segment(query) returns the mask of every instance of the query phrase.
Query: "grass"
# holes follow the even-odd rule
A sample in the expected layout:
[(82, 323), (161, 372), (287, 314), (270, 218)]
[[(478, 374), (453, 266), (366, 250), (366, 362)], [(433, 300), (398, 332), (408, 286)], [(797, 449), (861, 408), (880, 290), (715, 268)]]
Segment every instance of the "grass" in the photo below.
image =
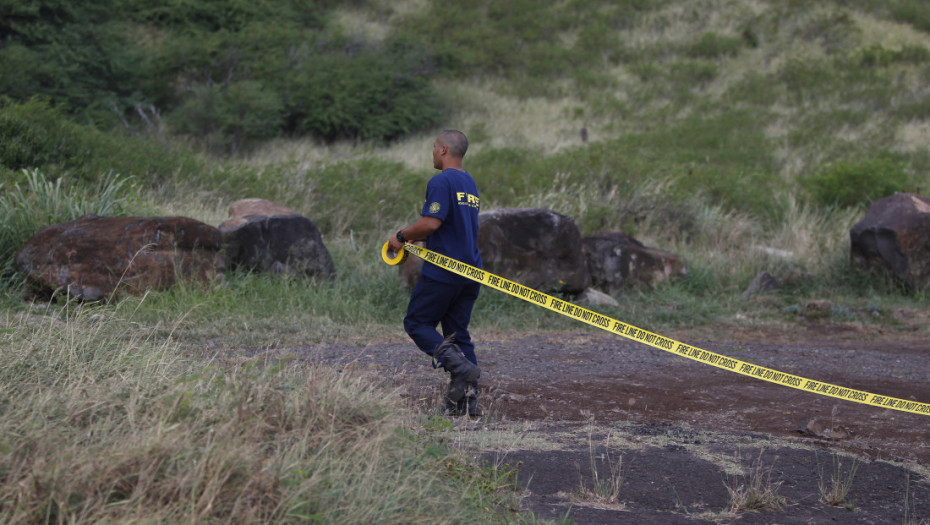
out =
[[(623, 466), (622, 457), (611, 458), (610, 433), (606, 436), (602, 454), (597, 454), (592, 435), (594, 429), (589, 427), (588, 436), (589, 457), (590, 465), (590, 484), (588, 484), (583, 476), (577, 496), (577, 500), (589, 503), (614, 506), (622, 506), (620, 502), (620, 494), (623, 483)], [(607, 469), (606, 473), (597, 465), (606, 464)]]
[(338, 275), (332, 280), (319, 281), (241, 272), (230, 273), (225, 281), (213, 286), (201, 287), (182, 284), (166, 291), (151, 293), (142, 300), (130, 298), (126, 302), (140, 302), (136, 319), (147, 325), (167, 326), (173, 319), (180, 319), (176, 331), (186, 344), (197, 345), (205, 341), (234, 348), (278, 348), (340, 339), (369, 337), (395, 327), (405, 308), (407, 293), (400, 284), (393, 269), (381, 262), (378, 245), (370, 241), (356, 241), (350, 237), (326, 244), (338, 266)]
[(820, 501), (828, 505), (835, 506), (842, 505), (850, 510), (855, 510), (855, 503), (848, 499), (859, 464), (859, 460), (855, 458), (850, 459), (851, 463), (844, 470), (838, 454), (834, 453), (832, 459), (832, 467), (829, 471), (829, 482), (826, 478), (823, 467), (818, 462), (818, 487), (820, 495)]
[(187, 353), (174, 338), (181, 323), (143, 326), (135, 316), (144, 305), (126, 302), (111, 310), (68, 304), (44, 314), (26, 313), (5, 317), (0, 338), (4, 359), (0, 369), (0, 401), (5, 416), (0, 426), (0, 512), (11, 522), (72, 523), (146, 521), (176, 522), (275, 523), (306, 521), (325, 523), (445, 523), (502, 522), (498, 507), (512, 507), (511, 472), (475, 468), (467, 459), (437, 445), (390, 401), (391, 393), (380, 391), (358, 378), (302, 364), (288, 358), (277, 360), (250, 359), (223, 352)]
[(915, 502), (911, 494), (910, 487), (911, 476), (909, 472), (906, 474), (905, 485), (904, 510), (904, 515), (902, 521), (902, 525), (924, 525), (928, 521), (925, 519), (920, 519), (914, 516), (915, 509), (913, 507), (915, 506)]
[(752, 463), (748, 471), (742, 476), (738, 476), (729, 483), (725, 483), (730, 499), (729, 504), (729, 512), (736, 513), (745, 511), (768, 510), (777, 510), (785, 506), (785, 498), (777, 493), (782, 482), (778, 481), (772, 481), (771, 477), (773, 466), (766, 467), (763, 461), (764, 449), (760, 449), (759, 455)]

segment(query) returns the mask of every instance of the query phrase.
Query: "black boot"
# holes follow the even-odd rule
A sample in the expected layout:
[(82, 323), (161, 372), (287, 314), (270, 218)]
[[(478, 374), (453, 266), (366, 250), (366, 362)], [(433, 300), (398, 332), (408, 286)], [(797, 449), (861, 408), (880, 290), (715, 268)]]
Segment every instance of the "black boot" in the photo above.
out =
[(455, 404), (464, 399), (467, 387), (471, 384), (476, 382), (480, 374), (480, 369), (463, 355), (458, 346), (452, 343), (450, 337), (437, 348), (433, 356), (435, 360), (442, 364), (443, 369), (449, 372), (451, 376), (449, 387), (446, 397), (446, 401)]
[(482, 416), (482, 413), (479, 406), (478, 397), (478, 388), (477, 383), (474, 383), (474, 392), (466, 397), (467, 405), (467, 412), (468, 416), (474, 418)]
[(478, 398), (478, 384), (475, 382), (468, 385), (465, 396), (457, 402), (453, 403), (447, 399), (446, 404), (446, 414), (454, 416), (461, 416), (468, 415), (469, 417), (476, 418), (482, 415), (479, 407)]

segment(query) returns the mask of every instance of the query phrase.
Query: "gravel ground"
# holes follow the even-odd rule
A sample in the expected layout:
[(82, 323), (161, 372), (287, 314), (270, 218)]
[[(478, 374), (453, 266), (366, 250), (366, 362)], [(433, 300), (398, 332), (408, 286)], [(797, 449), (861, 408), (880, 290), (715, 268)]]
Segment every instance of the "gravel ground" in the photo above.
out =
[[(568, 516), (577, 524), (616, 523), (930, 523), (930, 417), (877, 408), (779, 386), (718, 369), (603, 332), (583, 329), (572, 333), (516, 334), (473, 333), (482, 370), (482, 419), (454, 418), (453, 442), (487, 460), (519, 467), (518, 479), (527, 490), (526, 505), (538, 518), (557, 519)], [(892, 335), (877, 329), (809, 324), (782, 331), (724, 327), (708, 328), (686, 334), (663, 334), (688, 344), (756, 364), (847, 387), (923, 402), (930, 402), (930, 338), (906, 329)], [(365, 374), (390, 388), (399, 401), (437, 415), (447, 378), (400, 333), (379, 340), (287, 349), (306, 361)], [(777, 504), (758, 510), (732, 509), (733, 493), (768, 494)], [(849, 494), (832, 506), (822, 494), (848, 481)]]

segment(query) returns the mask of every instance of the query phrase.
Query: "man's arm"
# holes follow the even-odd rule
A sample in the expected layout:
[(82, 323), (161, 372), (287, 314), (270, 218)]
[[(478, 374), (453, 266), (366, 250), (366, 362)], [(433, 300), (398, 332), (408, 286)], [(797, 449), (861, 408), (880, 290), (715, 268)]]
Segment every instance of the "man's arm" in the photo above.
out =
[[(442, 222), (440, 219), (434, 217), (422, 216), (416, 222), (400, 231), (404, 238), (409, 242), (424, 240), (441, 226)], [(403, 248), (403, 244), (398, 240), (396, 234), (390, 236), (388, 240), (390, 250), (396, 253)]]

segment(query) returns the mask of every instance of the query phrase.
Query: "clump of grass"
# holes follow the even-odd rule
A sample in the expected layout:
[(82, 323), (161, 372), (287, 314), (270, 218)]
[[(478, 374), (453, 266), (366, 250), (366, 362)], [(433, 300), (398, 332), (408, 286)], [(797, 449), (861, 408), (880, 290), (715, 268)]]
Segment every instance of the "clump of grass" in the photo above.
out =
[[(598, 455), (590, 429), (588, 438), (589, 450), (589, 456), (591, 473), (590, 485), (582, 478), (578, 494), (578, 499), (588, 502), (611, 505), (620, 505), (620, 490), (623, 484), (622, 456), (615, 459), (611, 457), (610, 446), (610, 433), (606, 437), (603, 452)], [(598, 466), (599, 461), (607, 464), (606, 476)]]
[(355, 377), (300, 364), (291, 359), (254, 359), (221, 354), (198, 356), (182, 352), (169, 326), (141, 326), (131, 315), (138, 304), (128, 302), (100, 309), (67, 304), (44, 315), (7, 315), (0, 340), (5, 352), (0, 371), (0, 512), (11, 522), (81, 523), (147, 521), (158, 522), (283, 523), (297, 521), (353, 523), (443, 523), (499, 521), (494, 500), (478, 484), (447, 474), (440, 460), (449, 452), (428, 444), (391, 401), (392, 396)]
[(785, 505), (785, 498), (778, 494), (782, 481), (773, 482), (771, 478), (773, 466), (766, 467), (763, 462), (764, 449), (760, 449), (759, 457), (754, 461), (747, 473), (743, 476), (738, 476), (731, 484), (725, 483), (729, 496), (729, 512), (736, 513), (744, 511), (777, 510)]
[(929, 521), (925, 519), (919, 519), (913, 515), (916, 505), (910, 491), (910, 481), (911, 477), (909, 471), (906, 475), (905, 484), (904, 507), (904, 516), (902, 522), (903, 525), (924, 525)]
[(818, 463), (818, 477), (819, 475), (818, 487), (820, 495), (820, 501), (828, 505), (835, 506), (843, 505), (850, 510), (855, 509), (855, 503), (847, 500), (850, 491), (858, 468), (860, 463), (858, 459), (853, 458), (851, 464), (844, 470), (838, 454), (834, 453), (832, 459), (832, 468), (830, 471), (830, 478), (828, 482), (824, 472), (823, 466)]

